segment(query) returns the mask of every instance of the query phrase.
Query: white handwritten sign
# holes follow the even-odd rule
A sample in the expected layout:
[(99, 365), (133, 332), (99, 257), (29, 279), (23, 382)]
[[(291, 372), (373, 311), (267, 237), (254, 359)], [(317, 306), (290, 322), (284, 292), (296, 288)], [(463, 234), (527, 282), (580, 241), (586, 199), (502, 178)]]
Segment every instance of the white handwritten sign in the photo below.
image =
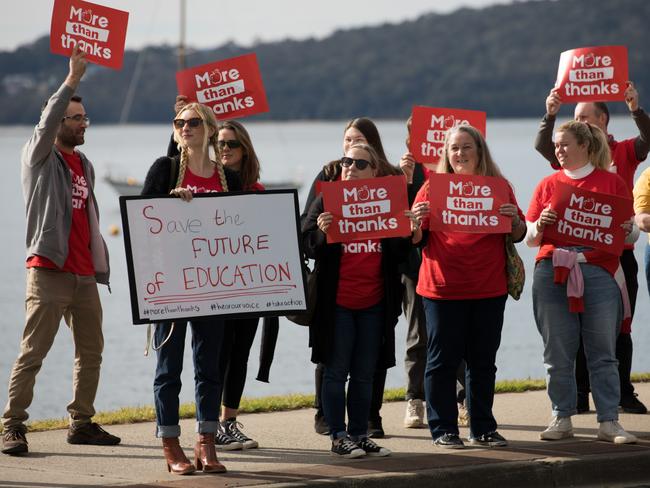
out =
[(249, 316), (282, 315), (306, 310), (305, 292), (298, 236), (298, 203), (296, 190), (275, 190), (275, 191), (232, 194), (213, 193), (197, 195), (188, 203), (173, 197), (120, 197), (120, 202), (128, 267), (133, 324), (213, 316)]

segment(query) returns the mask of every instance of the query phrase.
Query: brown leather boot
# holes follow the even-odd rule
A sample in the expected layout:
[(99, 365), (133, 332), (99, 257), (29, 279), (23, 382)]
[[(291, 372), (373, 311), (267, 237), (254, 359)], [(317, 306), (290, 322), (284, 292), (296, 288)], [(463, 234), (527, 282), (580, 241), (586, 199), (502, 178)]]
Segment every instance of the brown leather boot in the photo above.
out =
[(178, 437), (162, 437), (163, 449), (168, 471), (173, 474), (182, 475), (192, 474), (196, 469), (194, 465), (188, 460), (180, 446)]
[(215, 446), (215, 437), (214, 433), (208, 433), (204, 434), (200, 434), (194, 448), (196, 468), (200, 470), (202, 469), (204, 473), (224, 473), (227, 471), (225, 466), (218, 461)]

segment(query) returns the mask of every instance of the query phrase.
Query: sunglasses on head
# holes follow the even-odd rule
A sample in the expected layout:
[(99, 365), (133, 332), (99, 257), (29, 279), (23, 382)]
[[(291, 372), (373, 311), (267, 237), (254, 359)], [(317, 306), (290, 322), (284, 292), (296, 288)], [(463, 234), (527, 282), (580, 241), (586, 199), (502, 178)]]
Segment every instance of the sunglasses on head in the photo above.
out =
[(370, 162), (366, 160), (362, 159), (355, 159), (347, 157), (343, 157), (340, 162), (341, 166), (346, 168), (350, 167), (354, 164), (358, 170), (362, 170), (367, 169), (365, 168), (369, 166), (374, 169), (374, 165)]
[(181, 118), (177, 119), (174, 119), (173, 123), (176, 128), (178, 129), (182, 129), (185, 125), (186, 123), (190, 128), (195, 128), (202, 124), (203, 122), (201, 118), (180, 119)]
[(240, 141), (232, 139), (233, 140), (219, 140), (218, 139), (217, 144), (220, 149), (222, 149), (226, 146), (228, 146), (228, 148), (233, 149), (241, 147), (242, 145)]

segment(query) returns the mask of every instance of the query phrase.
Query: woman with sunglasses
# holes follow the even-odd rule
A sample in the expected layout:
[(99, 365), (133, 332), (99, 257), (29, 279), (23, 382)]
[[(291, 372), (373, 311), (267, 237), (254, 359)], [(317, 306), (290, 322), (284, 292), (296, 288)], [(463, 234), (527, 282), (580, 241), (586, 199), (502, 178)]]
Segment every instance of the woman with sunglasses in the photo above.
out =
[[(173, 137), (180, 154), (174, 157), (163, 156), (154, 162), (146, 177), (142, 195), (173, 195), (190, 202), (194, 193), (236, 191), (242, 189), (239, 177), (219, 161), (211, 161), (209, 153), (209, 145), (217, 151), (217, 124), (213, 112), (207, 107), (196, 102), (182, 106), (173, 122)], [(156, 435), (161, 438), (168, 471), (183, 475), (195, 472), (195, 466), (188, 460), (179, 444), (180, 429), (179, 420), (179, 398), (185, 339), (188, 321), (158, 322), (155, 329), (155, 341), (157, 352), (157, 364), (154, 382), (154, 394), (157, 426)], [(220, 387), (218, 373), (218, 361), (215, 356), (221, 349), (224, 331), (223, 321), (212, 319), (191, 320), (193, 358), (195, 374), (195, 394), (198, 438), (194, 449), (196, 468), (208, 473), (223, 473), (227, 469), (218, 461), (215, 450), (215, 433), (219, 424), (218, 419)]]
[[(220, 407), (220, 422), (215, 436), (216, 448), (220, 450), (236, 450), (257, 448), (259, 443), (244, 434), (241, 429), (243, 425), (236, 420), (245, 385), (248, 359), (258, 326), (258, 318), (226, 320), (222, 348), (219, 355), (219, 369), (220, 387), (217, 403)], [(259, 182), (260, 172), (260, 165), (249, 134), (242, 124), (233, 120), (218, 122), (215, 152), (223, 166), (239, 176), (243, 191), (265, 191), (264, 186)], [(268, 382), (269, 372), (279, 328), (278, 317), (264, 317), (259, 370), (257, 376), (258, 381)], [(179, 94), (176, 99), (175, 110), (178, 111), (188, 103), (187, 97)], [(174, 156), (179, 151), (172, 140), (168, 148), (168, 156)]]
[[(350, 120), (345, 128), (343, 136), (343, 154), (345, 154), (353, 144), (367, 144), (374, 149), (378, 157), (378, 163), (384, 173), (388, 175), (398, 175), (403, 174), (400, 170), (390, 165), (385, 154), (378, 130), (373, 121), (365, 117), (361, 117)], [(370, 409), (368, 431), (371, 438), (382, 438), (384, 434), (380, 412), (383, 401), (384, 388), (386, 377), (386, 369), (395, 365), (395, 359), (393, 358), (384, 365), (378, 365), (373, 382), (372, 399)], [(319, 187), (322, 182), (341, 180), (341, 171), (340, 158), (326, 164), (316, 177), (311, 186), (301, 217), (301, 225), (305, 221), (308, 212), (313, 202), (320, 192)], [(326, 422), (323, 412), (321, 398), (322, 382), (324, 366), (318, 363), (315, 372), (315, 406), (317, 410), (314, 420), (314, 427), (316, 432), (325, 435), (329, 433), (329, 427)]]
[[(226, 324), (222, 349), (220, 356), (220, 374), (222, 379), (221, 418), (217, 443), (217, 449), (229, 450), (239, 448), (249, 449), (258, 447), (258, 442), (245, 435), (242, 431), (242, 424), (237, 421), (238, 411), (246, 380), (248, 358), (257, 331), (259, 318), (251, 318), (226, 320)], [(253, 191), (264, 191), (264, 186), (259, 182), (260, 165), (249, 134), (242, 124), (233, 120), (219, 122), (217, 145), (219, 158), (223, 165), (239, 175), (244, 190)], [(278, 331), (278, 317), (265, 317), (261, 349), (272, 353)], [(262, 378), (258, 375), (258, 380), (269, 381)]]
[[(323, 201), (321, 195), (314, 200), (302, 225), (303, 246), (308, 257), (316, 260), (316, 265), (320, 270), (317, 276), (317, 299), (313, 322), (310, 326), (310, 344), (312, 348), (312, 361), (324, 364), (324, 372), (321, 399), (332, 442), (331, 453), (347, 458), (366, 456), (387, 456), (391, 451), (378, 445), (368, 437), (368, 422), (373, 386), (373, 377), (378, 366), (394, 361), (394, 328), (401, 311), (402, 292), (398, 264), (406, 254), (410, 245), (408, 238), (363, 239), (352, 243), (327, 243), (327, 233), (333, 220), (332, 214), (323, 210)], [(355, 144), (349, 148), (340, 162), (342, 181), (355, 181), (389, 175), (376, 152), (368, 144)], [(407, 210), (414, 231), (419, 225), (413, 213)], [(346, 396), (345, 385), (349, 375), (349, 383)], [(347, 396), (347, 429), (345, 422)]]
[[(452, 449), (463, 448), (465, 443), (459, 438), (456, 382), (458, 367), (464, 357), (466, 363), (466, 398), (469, 417), (470, 444), (487, 447), (506, 446), (507, 442), (497, 431), (497, 424), (492, 412), (494, 394), (497, 352), (500, 342), (507, 293), (506, 272), (506, 258), (504, 234), (469, 233), (429, 230), (429, 196), (430, 186), (427, 180), (417, 195), (412, 209), (422, 220), (423, 235), (422, 246), (422, 262), (416, 291), (423, 297), (427, 331), (427, 362), (425, 372), (425, 391), (429, 429), (435, 446)], [(461, 125), (446, 132), (442, 157), (437, 172), (487, 176), (504, 178), (496, 164), (492, 159), (484, 138), (478, 130), (468, 125)], [(523, 214), (518, 206), (512, 189), (509, 190), (509, 202), (501, 205), (498, 212), (512, 219), (511, 236), (516, 243), (523, 238), (526, 230)]]

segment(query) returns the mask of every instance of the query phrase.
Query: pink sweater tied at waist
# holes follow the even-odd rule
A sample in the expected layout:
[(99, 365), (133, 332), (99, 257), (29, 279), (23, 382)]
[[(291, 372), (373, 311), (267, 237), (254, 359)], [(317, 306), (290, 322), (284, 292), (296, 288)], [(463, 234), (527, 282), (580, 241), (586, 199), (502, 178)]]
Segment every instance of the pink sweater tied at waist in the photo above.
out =
[[(575, 251), (557, 248), (553, 252), (552, 261), (554, 268), (554, 283), (559, 284), (566, 283), (570, 312), (577, 313), (584, 311), (584, 281), (578, 258), (579, 254)], [(623, 271), (620, 264), (614, 276), (620, 291), (623, 304), (623, 321), (621, 325), (621, 333), (631, 333), (631, 308)]]

